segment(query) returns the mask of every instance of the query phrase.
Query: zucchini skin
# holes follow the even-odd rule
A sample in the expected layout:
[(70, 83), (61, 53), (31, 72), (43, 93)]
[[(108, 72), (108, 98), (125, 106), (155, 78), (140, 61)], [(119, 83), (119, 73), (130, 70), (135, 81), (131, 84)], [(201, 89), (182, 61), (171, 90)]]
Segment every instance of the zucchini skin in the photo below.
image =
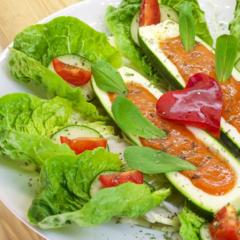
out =
[(98, 131), (92, 128), (87, 126), (87, 124), (77, 125), (78, 124), (74, 125), (76, 124), (73, 124), (66, 126), (60, 129), (53, 134), (52, 133), (51, 139), (54, 139), (56, 137), (62, 132), (62, 135), (66, 135), (65, 132), (66, 134), (66, 130), (75, 129), (73, 128), (77, 129), (78, 129), (78, 128), (82, 130), (82, 129), (89, 130), (89, 132), (93, 133), (94, 132), (97, 138), (98, 137), (103, 137)]
[(172, 90), (183, 89), (183, 87), (176, 79), (171, 73), (165, 66), (151, 50), (149, 50), (145, 43), (139, 35), (139, 42), (142, 49), (144, 53), (145, 53), (154, 69), (163, 79), (165, 81), (167, 81), (169, 86), (171, 86), (170, 89), (164, 89), (167, 90)]
[(237, 158), (240, 160), (240, 149), (238, 145), (233, 141), (229, 140), (229, 136), (222, 130), (221, 129), (220, 139), (219, 137), (219, 142), (227, 147), (230, 152)]

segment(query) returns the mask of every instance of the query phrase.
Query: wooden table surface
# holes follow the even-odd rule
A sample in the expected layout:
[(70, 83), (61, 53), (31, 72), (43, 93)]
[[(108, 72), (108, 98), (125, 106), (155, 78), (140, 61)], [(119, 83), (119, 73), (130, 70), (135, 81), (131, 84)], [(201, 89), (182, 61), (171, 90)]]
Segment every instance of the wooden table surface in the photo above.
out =
[[(25, 27), (32, 24), (56, 11), (74, 3), (78, 2), (80, 0), (0, 0), (0, 51), (8, 45), (13, 39), (15, 35), (19, 32)], [(0, 240), (44, 240), (36, 234), (25, 226), (8, 210), (5, 207), (0, 200)]]

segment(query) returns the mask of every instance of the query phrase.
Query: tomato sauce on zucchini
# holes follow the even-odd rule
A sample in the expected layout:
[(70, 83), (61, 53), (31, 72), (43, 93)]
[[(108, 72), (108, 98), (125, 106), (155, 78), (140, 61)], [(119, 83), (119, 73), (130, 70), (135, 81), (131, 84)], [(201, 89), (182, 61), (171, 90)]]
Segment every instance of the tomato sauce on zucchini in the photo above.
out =
[[(196, 166), (198, 170), (192, 171), (183, 171), (182, 174), (189, 178), (194, 185), (204, 191), (212, 195), (223, 195), (232, 190), (236, 182), (236, 174), (228, 163), (215, 153), (213, 152), (199, 140), (184, 126), (165, 120), (157, 115), (156, 110), (156, 104), (158, 99), (153, 95), (144, 87), (135, 83), (127, 83), (128, 91), (128, 99), (132, 101), (140, 110), (142, 114), (157, 126), (167, 132), (167, 136), (160, 139), (140, 139), (143, 145), (167, 152), (168, 153), (177, 156), (190, 162)], [(115, 96), (113, 94), (109, 94), (110, 101), (113, 101)]]
[[(214, 53), (202, 44), (197, 42), (193, 50), (189, 52), (185, 51), (181, 41), (180, 36), (175, 38), (170, 38), (160, 42), (161, 48), (167, 57), (175, 64), (183, 79), (187, 82), (192, 75), (198, 73), (204, 73), (216, 79), (215, 64), (215, 58)], [(219, 82), (222, 90), (223, 96), (223, 110), (222, 115), (227, 122), (231, 124), (240, 132), (240, 82), (231, 77), (231, 78), (224, 82)]]

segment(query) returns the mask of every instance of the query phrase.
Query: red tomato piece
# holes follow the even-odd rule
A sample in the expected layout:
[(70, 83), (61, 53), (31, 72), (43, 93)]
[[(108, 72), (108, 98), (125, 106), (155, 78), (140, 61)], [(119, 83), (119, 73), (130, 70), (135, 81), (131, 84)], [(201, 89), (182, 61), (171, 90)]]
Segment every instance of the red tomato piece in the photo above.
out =
[(143, 184), (144, 182), (144, 178), (142, 173), (138, 171), (135, 170), (133, 171), (124, 172), (120, 173), (116, 173), (105, 175), (101, 175), (100, 174), (99, 179), (102, 185), (102, 187), (106, 188), (107, 187), (112, 187), (117, 186), (124, 183), (128, 182), (132, 182), (138, 184)]
[(63, 62), (56, 58), (52, 61), (54, 69), (59, 76), (60, 76), (66, 81), (71, 84), (75, 86), (81, 86), (87, 83), (91, 78), (91, 71), (86, 70), (82, 68), (77, 67)]
[(160, 23), (161, 16), (160, 12), (160, 8), (159, 5), (158, 0), (142, 0), (140, 11), (139, 24), (141, 26), (147, 26)]
[(187, 85), (185, 89), (181, 90), (167, 92), (160, 97), (157, 103), (156, 107), (158, 115), (163, 118), (174, 121), (181, 124), (191, 125), (211, 132), (214, 136), (218, 137), (220, 134), (220, 123), (223, 104), (222, 94), (221, 89), (217, 81), (206, 74), (199, 73), (192, 76), (189, 80)]
[(209, 225), (209, 229), (212, 239), (213, 240), (240, 240), (240, 227), (239, 218), (238, 220), (236, 209), (231, 206), (232, 205), (228, 205), (220, 210), (216, 215), (214, 221)]
[(101, 147), (106, 148), (107, 144), (107, 140), (103, 138), (93, 138), (81, 137), (74, 139), (69, 139), (69, 138), (64, 136), (60, 136), (60, 140), (62, 144), (66, 144), (77, 154), (79, 154), (85, 151), (86, 150), (92, 150), (98, 147)]

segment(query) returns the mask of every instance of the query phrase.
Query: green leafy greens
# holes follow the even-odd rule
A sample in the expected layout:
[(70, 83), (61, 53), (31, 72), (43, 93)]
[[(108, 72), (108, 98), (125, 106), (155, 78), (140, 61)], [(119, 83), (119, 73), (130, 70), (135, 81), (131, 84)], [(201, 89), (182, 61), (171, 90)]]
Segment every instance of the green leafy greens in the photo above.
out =
[(0, 129), (12, 129), (23, 132), (45, 136), (50, 136), (57, 131), (68, 124), (72, 124), (75, 120), (73, 115), (75, 115), (76, 119), (77, 120), (88, 121), (88, 117), (84, 114), (84, 110), (82, 108), (82, 112), (78, 112), (74, 111), (72, 102), (62, 98), (58, 97), (49, 100), (41, 99), (35, 96), (29, 94), (23, 93), (12, 93), (4, 96), (0, 98)]
[(180, 34), (183, 45), (186, 51), (188, 52), (192, 50), (195, 44), (195, 24), (193, 15), (192, 10), (192, 4), (188, 2), (183, 2), (180, 6), (179, 26)]
[(54, 156), (58, 156), (63, 154), (71, 156), (74, 156), (75, 154), (68, 146), (64, 144), (60, 145), (53, 143), (48, 137), (42, 136), (35, 134), (27, 133), (14, 130), (8, 130), (4, 131), (0, 131), (1, 136), (0, 137), (0, 153), (5, 156), (13, 160), (17, 161), (20, 166), (28, 167), (29, 170), (33, 170), (38, 169), (44, 164), (45, 160)]
[(124, 158), (130, 168), (138, 170), (146, 174), (152, 174), (165, 173), (177, 171), (188, 170), (195, 170), (196, 168), (195, 166), (186, 161), (170, 155), (164, 152), (152, 149), (153, 148), (145, 147), (131, 146), (126, 148), (124, 154)]
[(80, 88), (71, 87), (70, 85), (57, 75), (44, 66), (39, 62), (23, 53), (15, 49), (11, 49), (10, 52), (9, 62), (10, 70), (11, 74), (18, 80), (25, 83), (30, 83), (32, 82), (37, 85), (42, 85), (47, 91), (50, 96), (58, 96), (66, 98), (70, 100), (74, 103), (74, 108), (79, 111), (83, 112), (93, 119), (97, 119), (99, 116), (97, 110), (94, 105), (86, 101), (82, 93)]
[(136, 68), (141, 72), (149, 76), (153, 76), (153, 72), (149, 64), (147, 63), (146, 58), (140, 48), (136, 46), (131, 37), (131, 31), (130, 33), (131, 23), (134, 16), (139, 10), (141, 1), (139, 0), (123, 0), (118, 9), (112, 6), (108, 6), (105, 18), (106, 18), (106, 23), (108, 28), (114, 36), (115, 42), (118, 48), (124, 56), (130, 60), (132, 66)]
[(201, 240), (200, 234), (200, 230), (201, 226), (205, 223), (205, 220), (202, 218), (198, 216), (188, 208), (186, 207), (184, 207), (182, 211), (178, 214), (178, 217), (180, 221), (181, 226), (180, 227), (180, 236), (181, 236), (183, 240)]
[(123, 131), (126, 133), (131, 134), (138, 137), (151, 138), (161, 138), (165, 136), (165, 132), (151, 123), (148, 119), (143, 116), (139, 110), (131, 101), (126, 98), (122, 96), (118, 96), (115, 100), (112, 105), (112, 111), (114, 118), (118, 125), (121, 129)]
[(171, 190), (165, 189), (161, 190), (151, 193), (150, 188), (143, 184), (140, 185), (132, 183), (126, 183), (116, 187), (103, 189), (96, 193), (96, 195), (78, 211), (57, 215), (49, 217), (45, 219), (41, 222), (39, 224), (40, 227), (45, 229), (61, 227), (67, 223), (72, 222), (76, 223), (80, 226), (85, 227), (104, 223), (111, 220), (114, 217), (128, 217), (135, 218), (143, 215), (153, 208), (159, 205), (165, 198), (169, 196)]
[(34, 25), (27, 28), (16, 36), (14, 40), (14, 48), (24, 53), (28, 56), (40, 62), (45, 66), (49, 65), (53, 58), (64, 55), (78, 55), (85, 58), (91, 62), (95, 62), (98, 60), (105, 60), (117, 67), (121, 64), (121, 57), (116, 49), (110, 45), (105, 34), (98, 32), (77, 18), (68, 16), (62, 16), (54, 19), (47, 23)]
[(216, 62), (216, 72), (218, 81), (222, 82), (228, 80), (232, 73), (233, 68), (234, 66), (237, 55), (237, 46), (238, 42), (237, 40), (234, 36), (228, 35), (223, 35), (219, 37), (218, 38), (216, 44), (216, 50), (215, 54)]
[(90, 187), (95, 178), (101, 173), (105, 171), (120, 171), (121, 161), (117, 155), (109, 152), (100, 147), (92, 151), (87, 151), (77, 156), (64, 155), (51, 158), (46, 160), (41, 172), (41, 190), (34, 200), (28, 214), (30, 222), (35, 224), (50, 216), (66, 212), (78, 210), (90, 199), (89, 193)]
[(58, 97), (56, 97), (50, 100), (44, 100), (32, 95), (23, 93), (18, 93), (14, 94), (9, 94), (4, 96), (0, 98), (0, 129), (7, 130), (12, 130), (45, 136), (51, 136), (55, 132), (70, 122), (73, 112), (72, 103), (65, 99)]
[(73, 124), (77, 121), (78, 123), (82, 122), (87, 123), (90, 121), (83, 108), (83, 106), (78, 112), (74, 111), (73, 104), (72, 102), (62, 98), (56, 97), (50, 100), (44, 100), (29, 94), (20, 93), (16, 94), (9, 94), (0, 98), (0, 153), (13, 160), (17, 160), (22, 163), (33, 164), (35, 167), (40, 168), (46, 159), (53, 156), (57, 156), (61, 154), (74, 155), (74, 153), (65, 145), (55, 145), (50, 139), (52, 134), (66, 126)]
[(58, 96), (66, 98), (74, 102), (76, 109), (83, 108), (91, 117), (95, 118), (99, 117), (96, 109), (94, 105), (87, 103), (80, 87), (77, 88), (72, 86), (56, 74), (47, 68), (51, 62), (56, 57), (66, 55), (77, 55), (86, 59), (91, 63), (95, 63), (99, 60), (104, 60), (117, 67), (121, 65), (121, 56), (115, 48), (111, 46), (105, 34), (96, 31), (85, 23), (74, 17), (58, 17), (47, 23), (34, 25), (27, 28), (16, 36), (14, 40), (13, 49), (11, 49), (9, 64), (10, 71), (14, 78), (25, 83), (32, 83), (38, 86), (42, 86), (49, 96)]
[(103, 61), (99, 61), (92, 66), (92, 71), (94, 78), (95, 81), (98, 87), (104, 91), (113, 93), (122, 94), (126, 94), (127, 90), (127, 88), (121, 76), (118, 72), (118, 71), (113, 68), (112, 65), (102, 60)]

